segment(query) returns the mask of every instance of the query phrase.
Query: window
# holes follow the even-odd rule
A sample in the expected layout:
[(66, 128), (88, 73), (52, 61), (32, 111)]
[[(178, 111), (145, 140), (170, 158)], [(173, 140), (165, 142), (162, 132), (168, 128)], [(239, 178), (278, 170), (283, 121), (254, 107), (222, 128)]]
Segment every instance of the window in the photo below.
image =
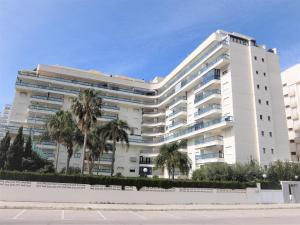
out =
[(291, 119), (291, 116), (288, 116), (287, 119)]
[(292, 131), (294, 129), (292, 128), (288, 128), (289, 131)]
[(262, 62), (264, 62), (264, 58), (262, 58)]
[(260, 87), (258, 83), (257, 85), (257, 89), (261, 88)]
[(256, 74), (260, 74), (259, 73), (256, 69)]
[(264, 71), (263, 75), (266, 76), (266, 73)]
[(291, 155), (296, 155), (296, 152), (291, 152)]
[(264, 136), (264, 131), (261, 131), (261, 135)]
[(285, 83), (284, 82), (283, 87), (287, 86), (287, 83)]
[(268, 121), (271, 121), (271, 117), (269, 115), (268, 117)]
[(254, 56), (254, 60), (257, 60), (257, 56)]
[(294, 143), (295, 141), (294, 140), (290, 140), (290, 143)]
[(130, 168), (129, 172), (131, 173), (135, 173), (135, 168)]
[(271, 154), (274, 154), (274, 150), (275, 149), (271, 148)]
[(261, 104), (261, 99), (258, 99), (258, 103)]
[(263, 154), (267, 153), (266, 152), (266, 148), (263, 148)]
[(266, 85), (265, 88), (266, 92), (268, 88), (267, 87)]
[(260, 116), (260, 120), (263, 120), (263, 116), (261, 114)]
[(267, 99), (266, 104), (267, 105), (269, 105), (269, 101)]
[(269, 132), (269, 136), (272, 137), (272, 132)]

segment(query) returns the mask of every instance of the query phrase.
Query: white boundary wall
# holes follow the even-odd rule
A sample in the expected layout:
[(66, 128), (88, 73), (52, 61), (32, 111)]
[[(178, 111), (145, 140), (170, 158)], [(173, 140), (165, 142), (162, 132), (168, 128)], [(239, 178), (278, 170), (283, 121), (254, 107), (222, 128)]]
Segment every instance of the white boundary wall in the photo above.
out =
[(85, 203), (107, 203), (142, 204), (244, 204), (267, 203), (283, 203), (283, 194), (281, 190), (261, 190), (257, 188), (237, 189), (233, 190), (229, 189), (214, 189), (192, 188), (175, 188), (171, 189), (149, 188), (144, 188), (139, 191), (134, 187), (127, 187), (122, 191), (120, 186), (112, 186), (108, 187), (100, 185), (68, 184), (64, 183), (29, 182), (23, 181), (16, 181), (0, 180), (0, 201), (19, 201), (42, 202), (52, 202)]

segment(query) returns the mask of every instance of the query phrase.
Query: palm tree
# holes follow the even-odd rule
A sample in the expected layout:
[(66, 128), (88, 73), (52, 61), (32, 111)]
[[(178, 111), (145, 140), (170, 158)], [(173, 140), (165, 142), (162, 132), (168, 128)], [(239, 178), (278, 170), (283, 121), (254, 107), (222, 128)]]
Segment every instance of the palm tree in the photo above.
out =
[(99, 96), (98, 98), (98, 94), (95, 90), (91, 89), (87, 89), (82, 92), (81, 92), (77, 98), (73, 99), (73, 102), (71, 108), (73, 112), (77, 118), (78, 126), (84, 135), (84, 140), (82, 152), (82, 170), (81, 172), (83, 175), (84, 171), (84, 161), (86, 149), (88, 134), (90, 132), (91, 128), (97, 121), (97, 117), (101, 117), (101, 110), (102, 100)]
[(88, 136), (87, 147), (88, 147), (90, 151), (89, 152), (90, 154), (88, 155), (89, 167), (89, 174), (91, 174), (94, 166), (94, 162), (96, 159), (100, 160), (101, 156), (104, 152), (107, 152), (112, 149), (112, 145), (109, 143), (107, 143), (107, 139), (104, 135), (102, 131), (102, 127), (100, 126), (96, 126), (98, 127), (93, 128), (89, 134)]
[(169, 174), (169, 178), (170, 178), (170, 174), (172, 174), (172, 178), (174, 181), (175, 173), (175, 168), (179, 168), (180, 172), (187, 175), (191, 167), (191, 163), (186, 153), (179, 151), (179, 149), (184, 147), (185, 145), (186, 147), (186, 141), (183, 141), (179, 142), (175, 142), (170, 144), (166, 144), (162, 146), (161, 146), (159, 155), (156, 157), (155, 162), (155, 167), (158, 168), (162, 168), (162, 172), (166, 167), (167, 169)]
[(101, 132), (103, 132), (104, 137), (112, 141), (112, 154), (113, 152), (112, 159), (111, 172), (111, 176), (113, 176), (114, 172), (115, 155), (116, 149), (116, 142), (121, 142), (122, 146), (125, 142), (126, 144), (127, 150), (129, 147), (129, 140), (127, 131), (131, 130), (126, 121), (118, 120), (114, 120), (112, 121), (111, 121), (105, 125), (103, 127)]
[(74, 145), (79, 144), (77, 145), (82, 145), (83, 141), (83, 136), (81, 132), (78, 128), (75, 122), (71, 113), (69, 112), (65, 112), (64, 126), (63, 131), (62, 143), (66, 146), (67, 152), (67, 163), (65, 173), (68, 174), (69, 170), (69, 168), (70, 160), (73, 155), (74, 150)]
[(65, 112), (63, 111), (59, 111), (54, 115), (50, 116), (47, 120), (45, 124), (45, 132), (41, 135), (40, 139), (43, 141), (48, 140), (46, 141), (51, 140), (56, 142), (56, 153), (55, 166), (57, 172), (58, 166), (58, 160), (59, 156), (60, 146), (62, 143), (64, 127), (65, 121), (64, 123), (65, 117)]

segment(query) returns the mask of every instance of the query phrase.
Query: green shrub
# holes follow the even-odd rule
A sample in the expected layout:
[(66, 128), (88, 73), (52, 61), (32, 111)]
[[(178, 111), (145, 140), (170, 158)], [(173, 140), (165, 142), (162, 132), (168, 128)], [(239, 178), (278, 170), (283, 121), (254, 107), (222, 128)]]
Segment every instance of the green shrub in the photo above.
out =
[(154, 179), (134, 177), (120, 177), (98, 176), (67, 175), (59, 174), (49, 174), (33, 173), (10, 171), (0, 171), (0, 179), (5, 180), (33, 181), (44, 182), (70, 183), (74, 183), (96, 185), (106, 185), (131, 186), (135, 186), (138, 190), (144, 187), (155, 187), (162, 188), (166, 189), (174, 187), (183, 188), (209, 188), (232, 189), (243, 189), (249, 187), (254, 187), (257, 185), (253, 182), (248, 182), (226, 181), (208, 181), (178, 180), (158, 179)]
[(238, 163), (232, 165), (224, 163), (215, 163), (207, 164), (198, 169), (193, 172), (192, 177), (193, 180), (204, 180), (223, 181), (227, 181), (250, 182), (254, 182), (262, 178), (262, 173), (263, 173), (261, 168), (258, 164), (254, 162), (249, 162), (251, 163), (243, 164)]

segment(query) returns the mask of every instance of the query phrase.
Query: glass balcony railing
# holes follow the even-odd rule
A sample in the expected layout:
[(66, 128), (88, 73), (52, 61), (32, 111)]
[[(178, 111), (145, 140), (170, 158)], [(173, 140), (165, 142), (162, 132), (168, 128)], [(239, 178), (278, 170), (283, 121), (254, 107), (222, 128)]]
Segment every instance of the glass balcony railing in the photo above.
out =
[(40, 118), (36, 117), (37, 118), (32, 117), (28, 117), (27, 120), (27, 122), (33, 122), (31, 123), (40, 122), (44, 122), (48, 119), (44, 118)]
[(107, 109), (119, 110), (120, 108), (118, 106), (112, 105), (102, 105), (102, 108)]
[(29, 109), (39, 110), (48, 111), (54, 112), (58, 112), (60, 109), (51, 108), (44, 106), (31, 105), (30, 104)]
[[(19, 86), (24, 86), (33, 88), (37, 88), (41, 89), (54, 91), (56, 92), (60, 92), (77, 95), (80, 93), (80, 90), (70, 89), (60, 87), (56, 87), (45, 85), (27, 83), (19, 80), (15, 84)], [(156, 105), (157, 103), (161, 103), (165, 101), (167, 97), (168, 97), (176, 92), (172, 92), (172, 93), (166, 96), (163, 96), (163, 99), (159, 100), (156, 104), (154, 101), (149, 101), (133, 99), (126, 98), (122, 97), (109, 96), (101, 95), (101, 94), (98, 96), (104, 99), (108, 99), (126, 102), (130, 102), (139, 104), (152, 105)], [(222, 54), (214, 60), (208, 64), (199, 71), (189, 78), (185, 84), (189, 83), (193, 80), (203, 72), (218, 62), (223, 59), (228, 58), (228, 54)], [(179, 98), (187, 98), (184, 96), (182, 96), (178, 98), (174, 98), (170, 103), (170, 105), (174, 104), (177, 101), (181, 99)]]
[(203, 114), (209, 111), (216, 109), (221, 109), (221, 105), (219, 104), (214, 104), (210, 105), (207, 107), (200, 109), (196, 112), (195, 113), (194, 115), (195, 117)]
[(211, 74), (211, 75), (204, 77), (200, 83), (193, 89), (196, 90), (200, 88), (206, 84), (213, 80), (220, 80), (220, 75), (216, 74)]
[(104, 118), (105, 119), (109, 119), (113, 120), (118, 119), (118, 116), (116, 115), (101, 115), (103, 116), (99, 117), (99, 119)]
[(168, 126), (167, 125), (167, 129), (170, 129), (175, 127), (180, 124), (184, 124), (187, 122), (183, 120), (179, 121), (177, 121)]
[(64, 99), (60, 98), (52, 97), (43, 96), (37, 95), (32, 95), (31, 98), (36, 99), (46, 100), (58, 102), (64, 102)]
[[(228, 43), (225, 40), (224, 41), (218, 42), (218, 43), (214, 45), (210, 48), (201, 56), (197, 59), (195, 60), (190, 64), (185, 67), (176, 75), (174, 79), (166, 83), (166, 86), (170, 86), (172, 85), (187, 73), (192, 69), (199, 63), (215, 50), (220, 46), (222, 45), (226, 45)], [(182, 85), (184, 85), (188, 82), (182, 81), (183, 82)], [(205, 70), (204, 68), (203, 72)]]
[(195, 159), (197, 160), (201, 160), (215, 158), (224, 158), (224, 154), (221, 152), (218, 152), (214, 153), (210, 153), (195, 155)]
[(221, 136), (212, 136), (210, 137), (202, 138), (195, 140), (194, 144), (195, 142), (195, 146), (196, 145), (208, 143), (214, 141), (222, 141), (223, 139), (223, 137)]
[(221, 94), (221, 90), (219, 89), (212, 89), (214, 90), (210, 90), (203, 92), (202, 92), (196, 96), (194, 100), (194, 104), (195, 104), (204, 99), (212, 95), (217, 94)]
[(231, 116), (229, 116), (227, 117), (215, 119), (205, 122), (200, 122), (190, 126), (180, 131), (174, 133), (169, 136), (165, 137), (159, 139), (154, 141), (152, 140), (145, 140), (139, 139), (129, 138), (129, 141), (135, 143), (146, 143), (153, 144), (162, 143), (166, 141), (170, 141), (171, 140), (185, 135), (202, 129), (207, 128), (214, 125), (224, 122), (232, 122), (233, 120)]
[(167, 116), (168, 118), (173, 116), (181, 112), (187, 112), (187, 108), (183, 107), (181, 108), (179, 108), (177, 109)]

